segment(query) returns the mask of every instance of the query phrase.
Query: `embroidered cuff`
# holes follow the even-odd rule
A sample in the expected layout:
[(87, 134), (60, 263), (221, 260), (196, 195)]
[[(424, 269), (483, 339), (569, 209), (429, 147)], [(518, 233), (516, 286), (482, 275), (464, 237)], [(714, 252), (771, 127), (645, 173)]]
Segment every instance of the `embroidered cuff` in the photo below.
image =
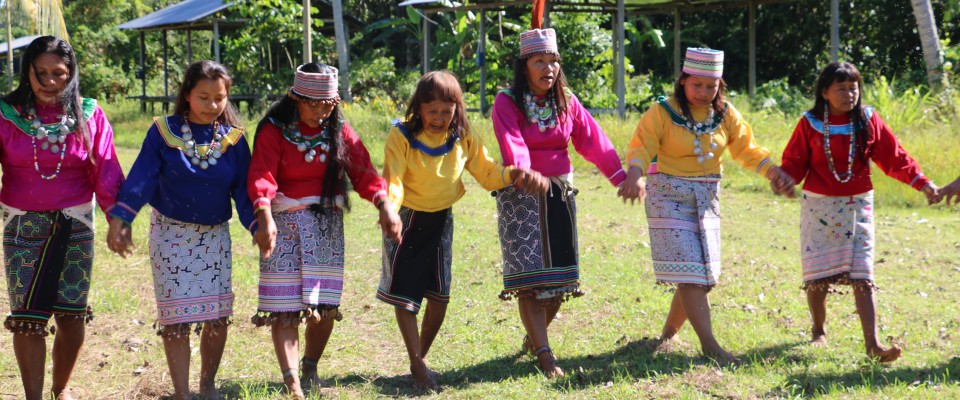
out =
[(109, 211), (106, 213), (112, 217), (117, 218), (123, 221), (131, 226), (138, 212), (129, 206), (122, 202), (117, 202), (107, 210)]
[(911, 181), (910, 186), (914, 188), (915, 190), (922, 191), (925, 186), (932, 181), (922, 173), (920, 173)]
[(767, 171), (775, 165), (772, 163), (770, 158), (765, 158), (765, 159), (761, 161), (758, 165), (756, 169), (756, 172), (763, 176), (766, 176)]
[(625, 171), (621, 167), (621, 169), (608, 178), (608, 179), (614, 186), (618, 187), (622, 185), (625, 180), (627, 175)]
[(385, 190), (378, 190), (373, 196), (371, 200), (371, 201), (375, 206), (379, 210), (382, 203), (383, 204), (387, 199), (387, 194)]
[(503, 180), (506, 184), (507, 185), (513, 184), (513, 180), (511, 178), (511, 172), (517, 168), (513, 166), (504, 166), (501, 172), (501, 175)]
[(641, 170), (646, 170), (646, 166), (643, 160), (637, 159), (630, 159), (628, 163), (628, 167), (632, 167), (635, 166), (641, 168)]
[(254, 210), (254, 214), (259, 211), (264, 210), (269, 213), (271, 209), (271, 200), (266, 197), (260, 197), (253, 202)]

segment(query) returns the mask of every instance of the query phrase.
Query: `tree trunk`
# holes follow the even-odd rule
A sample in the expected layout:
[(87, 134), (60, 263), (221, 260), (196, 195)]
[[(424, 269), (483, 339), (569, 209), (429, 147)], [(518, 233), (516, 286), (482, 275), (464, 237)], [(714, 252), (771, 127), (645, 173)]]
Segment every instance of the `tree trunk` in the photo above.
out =
[(945, 77), (942, 71), (943, 63), (943, 58), (936, 24), (931, 5), (929, 0), (911, 0), (914, 14), (917, 21), (917, 26), (922, 46), (928, 81), (931, 88), (937, 91), (946, 85)]

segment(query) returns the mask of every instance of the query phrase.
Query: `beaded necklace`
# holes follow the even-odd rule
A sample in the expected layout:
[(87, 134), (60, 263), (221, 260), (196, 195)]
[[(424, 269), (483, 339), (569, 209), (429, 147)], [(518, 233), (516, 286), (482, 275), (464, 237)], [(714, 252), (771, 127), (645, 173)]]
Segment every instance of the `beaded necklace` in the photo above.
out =
[(830, 145), (830, 135), (829, 112), (825, 107), (823, 120), (824, 126), (823, 132), (824, 138), (824, 149), (828, 164), (829, 169), (837, 181), (841, 183), (847, 183), (854, 177), (853, 166), (856, 143), (856, 131), (852, 126), (852, 122), (848, 123), (851, 128), (851, 135), (849, 148), (847, 172), (843, 173), (843, 178), (838, 174), (834, 165), (834, 162)]
[[(708, 107), (706, 117), (701, 121), (691, 120), (681, 113), (674, 110), (670, 105), (666, 97), (660, 96), (657, 100), (669, 113), (674, 124), (683, 127), (694, 135), (693, 146), (693, 152), (697, 157), (698, 163), (703, 164), (708, 160), (715, 158), (717, 156), (712, 152), (718, 148), (718, 144), (712, 139), (715, 132), (720, 126), (723, 120), (723, 114), (716, 114), (713, 107)], [(706, 139), (701, 137), (706, 135)]]
[(183, 116), (183, 124), (180, 129), (186, 150), (182, 150), (186, 156), (191, 158), (191, 164), (199, 167), (204, 170), (212, 165), (216, 165), (219, 159), (222, 155), (222, 150), (224, 137), (219, 131), (220, 125), (218, 121), (213, 121), (213, 137), (206, 152), (200, 153), (194, 140), (187, 112)]
[(557, 123), (556, 116), (557, 115), (556, 102), (551, 98), (547, 98), (543, 100), (539, 100), (529, 92), (524, 95), (526, 102), (526, 111), (530, 122), (537, 124), (540, 132), (544, 132), (548, 128), (555, 128)]
[[(300, 130), (299, 123), (299, 117), (295, 114), (292, 123), (284, 124), (281, 122), (273, 119), (269, 120), (275, 125), (282, 128), (282, 135), (286, 140), (295, 145), (300, 152), (304, 154), (304, 160), (308, 163), (312, 163), (315, 159), (322, 163), (326, 161), (330, 146), (331, 139), (329, 129), (329, 124), (324, 126), (322, 131), (315, 135), (309, 137), (305, 137)], [(316, 148), (319, 147), (322, 153), (318, 153)]]
[[(65, 113), (58, 116), (60, 122), (53, 124), (43, 124), (37, 114), (34, 108), (30, 107), (27, 111), (27, 117), (19, 116), (30, 122), (30, 126), (26, 133), (32, 138), (31, 142), (33, 153), (33, 157), (35, 170), (43, 180), (53, 180), (58, 176), (61, 170), (65, 156), (66, 145), (65, 143), (67, 135), (72, 132), (76, 124), (76, 120), (70, 116), (73, 110), (68, 109)], [(46, 175), (40, 171), (37, 148), (40, 141), (39, 147), (44, 150), (49, 150), (54, 154), (59, 153), (59, 159), (55, 170), (51, 175)]]

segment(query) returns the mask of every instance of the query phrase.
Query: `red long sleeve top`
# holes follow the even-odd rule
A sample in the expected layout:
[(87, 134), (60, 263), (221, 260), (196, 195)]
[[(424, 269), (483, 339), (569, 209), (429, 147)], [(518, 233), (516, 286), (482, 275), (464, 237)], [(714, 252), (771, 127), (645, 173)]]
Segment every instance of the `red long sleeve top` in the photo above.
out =
[[(332, 155), (328, 154), (326, 162), (319, 161), (307, 162), (295, 144), (284, 138), (281, 128), (267, 122), (256, 136), (248, 178), (248, 191), (256, 209), (269, 209), (271, 202), (279, 191), (287, 197), (297, 199), (312, 196), (321, 196), (324, 178)], [(386, 197), (386, 183), (379, 175), (370, 160), (369, 153), (349, 124), (344, 123), (341, 134), (349, 155), (349, 164), (346, 171), (354, 189), (362, 198), (375, 204), (380, 199)], [(299, 127), (303, 136), (309, 137), (319, 134), (323, 129), (319, 127), (312, 128), (300, 122)], [(320, 148), (315, 147), (319, 154), (323, 152)]]
[[(855, 155), (853, 165), (854, 178), (845, 183), (840, 183), (834, 176), (829, 167), (824, 147), (823, 122), (808, 112), (801, 119), (783, 153), (781, 168), (793, 177), (796, 182), (804, 181), (803, 189), (818, 194), (832, 196), (848, 196), (863, 193), (873, 189), (869, 161), (873, 162), (887, 175), (920, 190), (931, 181), (922, 172), (920, 167), (901, 145), (889, 127), (871, 107), (863, 107), (867, 123), (865, 130), (869, 134), (866, 149), (866, 163)], [(850, 142), (853, 128), (848, 114), (829, 115), (830, 133), (830, 146), (836, 173), (841, 176), (848, 171)]]

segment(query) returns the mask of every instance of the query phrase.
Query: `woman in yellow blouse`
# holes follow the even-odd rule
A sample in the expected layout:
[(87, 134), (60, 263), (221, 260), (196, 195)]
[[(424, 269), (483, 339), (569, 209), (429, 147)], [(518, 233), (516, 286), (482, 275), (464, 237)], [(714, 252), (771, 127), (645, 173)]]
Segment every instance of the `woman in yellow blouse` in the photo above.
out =
[[(549, 182), (538, 173), (530, 170), (503, 166), (493, 161), (477, 136), (470, 133), (462, 93), (456, 77), (448, 71), (434, 71), (422, 76), (408, 106), (404, 121), (396, 120), (387, 138), (383, 176), (387, 181), (390, 204), (398, 206), (403, 226), (399, 243), (384, 237), (383, 270), (377, 298), (395, 307), (395, 314), (411, 363), (410, 367), (416, 389), (433, 389), (437, 387), (432, 371), (426, 366), (425, 357), (443, 322), (449, 297), (452, 257), (453, 204), (465, 194), (462, 174), (468, 170), (486, 190), (496, 190), (512, 184), (533, 193), (544, 193)], [(422, 330), (418, 332), (416, 315), (424, 298), (428, 298)]]
[[(724, 101), (725, 83), (722, 78), (723, 51), (688, 47), (682, 74), (675, 83), (673, 98), (662, 98), (642, 116), (631, 142), (627, 157), (630, 166), (627, 178), (619, 193), (625, 200), (645, 199), (654, 270), (657, 282), (677, 287), (661, 336), (662, 341), (672, 340), (688, 318), (699, 338), (704, 354), (724, 362), (739, 363), (738, 359), (722, 348), (713, 335), (708, 294), (716, 284), (721, 271), (719, 194), (721, 174), (721, 155), (725, 149), (743, 167), (768, 177), (776, 193), (792, 196), (794, 181), (770, 161), (768, 150), (755, 143), (751, 128), (734, 107)], [(648, 175), (644, 184), (645, 171)]]

